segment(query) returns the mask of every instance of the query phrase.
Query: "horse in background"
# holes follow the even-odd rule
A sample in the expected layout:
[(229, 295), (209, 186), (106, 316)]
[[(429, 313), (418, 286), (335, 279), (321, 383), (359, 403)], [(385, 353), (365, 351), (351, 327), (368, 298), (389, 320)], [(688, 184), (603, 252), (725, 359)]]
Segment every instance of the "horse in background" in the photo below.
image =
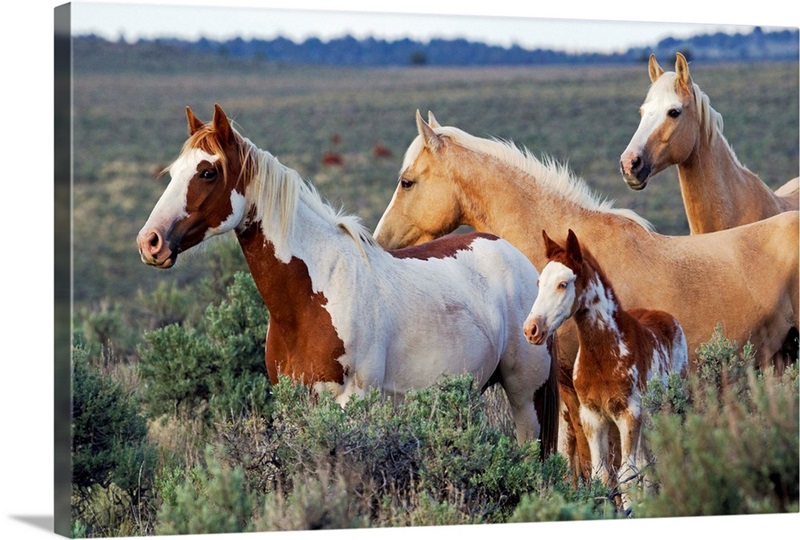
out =
[[(580, 406), (579, 413), (590, 450), (593, 475), (600, 478), (606, 486), (619, 488), (623, 511), (627, 513), (631, 510), (629, 491), (638, 477), (643, 477), (651, 459), (642, 434), (643, 415), (642, 398), (650, 379), (659, 378), (665, 383), (670, 372), (685, 375), (688, 361), (687, 343), (681, 326), (673, 316), (663, 311), (634, 308), (626, 311), (620, 304), (611, 282), (590, 252), (581, 244), (573, 231), (569, 229), (565, 248), (555, 242), (542, 230), (547, 261), (540, 275), (538, 295), (524, 324), (523, 331), (532, 344), (543, 344), (567, 319), (574, 318), (577, 327), (579, 351), (573, 367), (574, 386)], [(615, 472), (607, 459), (609, 452), (609, 427), (613, 422), (620, 434), (620, 467)]]
[(482, 389), (497, 382), (506, 390), (518, 442), (541, 438), (543, 458), (556, 448), (559, 404), (554, 341), (532, 348), (518, 331), (537, 292), (528, 286), (539, 274), (529, 260), (508, 242), (484, 233), (442, 239), (422, 246), (389, 252), (378, 246), (356, 217), (344, 215), (330, 207), (310, 184), (268, 152), (241, 136), (231, 125), (224, 111), (216, 104), (212, 122), (203, 124), (187, 106), (189, 137), (169, 170), (171, 180), (136, 239), (143, 263), (159, 268), (172, 268), (179, 255), (212, 236), (235, 231), (254, 281), (270, 313), (265, 360), (270, 380), (274, 385), (282, 374), (308, 385), (315, 392), (330, 391), (341, 404), (373, 387), (399, 400), (408, 390), (430, 386), (446, 375), (472, 374)]
[(687, 61), (681, 53), (676, 54), (675, 72), (665, 72), (658, 64), (654, 55), (650, 55), (648, 71), (652, 84), (640, 109), (641, 122), (620, 159), (620, 169), (625, 181), (632, 190), (643, 190), (651, 178), (669, 166), (676, 165), (683, 200), (691, 234), (701, 234), (730, 228), (764, 219), (785, 211), (798, 210), (800, 203), (799, 178), (794, 178), (775, 191), (771, 190), (758, 176), (742, 165), (723, 134), (723, 117), (711, 107), (709, 98), (691, 78)]

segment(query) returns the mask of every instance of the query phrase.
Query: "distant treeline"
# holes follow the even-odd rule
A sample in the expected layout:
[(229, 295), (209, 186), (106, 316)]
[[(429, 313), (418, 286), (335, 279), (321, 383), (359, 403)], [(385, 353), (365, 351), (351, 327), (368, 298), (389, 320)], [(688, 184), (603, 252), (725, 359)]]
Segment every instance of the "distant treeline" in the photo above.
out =
[[(517, 45), (504, 47), (460, 39), (433, 39), (427, 42), (403, 39), (393, 41), (371, 38), (358, 40), (350, 36), (324, 41), (317, 38), (309, 38), (299, 44), (283, 37), (267, 40), (238, 38), (222, 41), (203, 38), (193, 41), (170, 38), (140, 40), (134, 43), (156, 53), (159, 48), (243, 59), (253, 59), (286, 64), (313, 64), (355, 66), (396, 66), (423, 65), (446, 66), (597, 64), (626, 64), (644, 61), (652, 52), (660, 58), (668, 58), (679, 50), (691, 60), (714, 61), (733, 61), (798, 60), (799, 43), (797, 29), (767, 32), (757, 27), (748, 34), (732, 34), (720, 33), (699, 35), (684, 39), (666, 38), (651, 47), (631, 48), (624, 52), (608, 54), (594, 53), (572, 53), (548, 49), (527, 49)], [(75, 37), (84, 46), (102, 46), (105, 40), (94, 35)], [(116, 45), (129, 45), (122, 36)]]

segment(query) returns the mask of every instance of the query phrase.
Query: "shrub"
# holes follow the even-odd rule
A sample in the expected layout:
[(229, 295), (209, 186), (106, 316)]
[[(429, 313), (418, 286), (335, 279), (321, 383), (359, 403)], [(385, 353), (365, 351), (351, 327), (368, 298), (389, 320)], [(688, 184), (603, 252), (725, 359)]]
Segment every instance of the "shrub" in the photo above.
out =
[(190, 469), (183, 482), (175, 484), (174, 476), (169, 479), (173, 485), (170, 492), (164, 494), (164, 502), (158, 513), (158, 519), (155, 529), (158, 535), (246, 532), (250, 530), (253, 508), (253, 498), (248, 491), (244, 482), (244, 474), (240, 468), (229, 468), (216, 459), (209, 450), (206, 457), (206, 465)]
[[(525, 493), (562, 489), (575, 495), (569, 484), (566, 461), (561, 456), (552, 456), (543, 464), (539, 459), (538, 441), (519, 445), (512, 436), (491, 427), (486, 418), (484, 400), (470, 376), (451, 378), (433, 387), (408, 393), (403, 401), (394, 404), (374, 389), (362, 397), (353, 397), (343, 409), (327, 394), (312, 396), (307, 388), (283, 377), (273, 388), (274, 407), (271, 421), (232, 422), (222, 430), (225, 447), (224, 455), (243, 465), (253, 492), (270, 492), (265, 506), (268, 517), (259, 528), (290, 528), (290, 524), (323, 522), (338, 527), (350, 523), (375, 526), (503, 522), (510, 516)], [(358, 494), (359, 505), (338, 496), (344, 491)], [(327, 518), (328, 510), (340, 513), (338, 521)], [(305, 486), (315, 486), (312, 494)]]
[(278, 490), (267, 494), (263, 512), (255, 524), (255, 529), (261, 531), (281, 530), (286, 531), (295, 530), (345, 529), (369, 526), (370, 512), (367, 499), (354, 496), (363, 480), (352, 474), (348, 475), (333, 470), (330, 466), (321, 464), (314, 473), (298, 473), (293, 480), (294, 489), (288, 493)]
[(127, 497), (126, 503), (136, 512), (140, 509), (140, 503), (151, 488), (157, 450), (146, 441), (147, 432), (145, 419), (134, 396), (123, 391), (120, 384), (98, 373), (91, 368), (85, 349), (76, 348), (73, 353), (72, 454), (72, 483), (75, 502), (73, 516), (75, 522), (96, 522), (88, 516), (91, 501), (99, 491), (114, 489)]
[(178, 287), (173, 281), (161, 281), (147, 294), (140, 289), (137, 296), (138, 304), (144, 312), (143, 316), (147, 320), (146, 327), (152, 330), (172, 324), (180, 324), (187, 319), (190, 307), (190, 293)]
[(652, 409), (652, 428), (645, 433), (657, 459), (654, 475), (659, 487), (659, 493), (642, 501), (641, 514), (651, 516), (688, 516), (798, 511), (799, 450), (797, 366), (791, 367), (779, 378), (768, 372), (756, 372), (752, 366), (752, 348), (745, 346), (741, 350), (725, 338), (718, 329), (710, 341), (698, 349), (700, 368), (682, 385), (682, 391), (671, 393), (664, 385), (651, 387), (647, 402)]
[(268, 383), (264, 360), (265, 340), (268, 317), (266, 309), (250, 275), (241, 272), (236, 274), (228, 292), (228, 299), (206, 309), (205, 327), (199, 330), (191, 326), (169, 325), (146, 334), (144, 344), (139, 347), (141, 377), (145, 380), (144, 397), (152, 414), (176, 414), (180, 416), (204, 414), (207, 422), (227, 416), (237, 416), (250, 412), (262, 413), (266, 411), (268, 400)]

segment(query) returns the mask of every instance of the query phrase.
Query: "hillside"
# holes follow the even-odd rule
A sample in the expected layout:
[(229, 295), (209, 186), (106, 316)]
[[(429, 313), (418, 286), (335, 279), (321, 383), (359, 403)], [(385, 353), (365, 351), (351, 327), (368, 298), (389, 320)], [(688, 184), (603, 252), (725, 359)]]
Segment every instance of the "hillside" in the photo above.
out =
[(110, 42), (94, 35), (76, 37), (74, 43), (76, 55), (86, 58), (98, 53), (139, 54), (140, 60), (155, 59), (164, 54), (180, 52), (197, 56), (216, 57), (284, 64), (359, 66), (363, 67), (424, 65), (437, 66), (504, 66), (588, 64), (630, 64), (640, 62), (654, 52), (660, 57), (669, 57), (679, 50), (690, 59), (706, 62), (733, 61), (798, 61), (798, 29), (767, 32), (758, 27), (748, 34), (706, 34), (684, 39), (666, 38), (650, 47), (631, 48), (623, 53), (606, 54), (594, 53), (570, 53), (548, 49), (526, 49), (519, 46), (501, 47), (459, 39), (435, 39), (425, 42), (403, 39), (392, 41), (370, 38), (360, 40), (347, 36), (325, 42), (317, 38), (310, 38), (298, 44), (281, 36), (270, 40), (237, 38), (223, 41), (202, 38), (196, 41), (173, 39), (140, 40), (133, 44), (124, 41)]

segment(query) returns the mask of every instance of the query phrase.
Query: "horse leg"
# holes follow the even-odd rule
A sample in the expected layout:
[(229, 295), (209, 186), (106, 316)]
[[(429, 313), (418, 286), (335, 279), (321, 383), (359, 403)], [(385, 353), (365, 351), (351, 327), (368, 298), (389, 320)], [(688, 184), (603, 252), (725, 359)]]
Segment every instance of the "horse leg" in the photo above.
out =
[(610, 421), (598, 411), (593, 410), (581, 404), (579, 411), (584, 433), (588, 442), (591, 458), (591, 466), (592, 476), (601, 480), (605, 486), (610, 487), (610, 473), (607, 460), (608, 450), (608, 433), (610, 425)]
[(638, 462), (639, 464), (638, 452), (641, 435), (641, 417), (627, 409), (614, 419), (618, 428), (620, 436), (621, 454), (620, 458), (621, 464), (617, 471), (618, 487), (621, 495), (622, 507), (626, 515), (631, 513), (631, 505), (629, 492), (639, 477)]
[(533, 395), (530, 388), (525, 388), (521, 381), (516, 381), (512, 378), (503, 377), (501, 382), (509, 402), (511, 415), (515, 426), (516, 437), (519, 444), (524, 444), (525, 442), (539, 438), (541, 430), (541, 425), (538, 418)]
[(655, 493), (655, 490), (651, 475), (647, 473), (649, 467), (653, 465), (654, 459), (646, 439), (642, 431), (640, 429), (639, 441), (637, 455), (637, 464), (638, 470), (642, 479), (642, 485), (646, 494), (651, 495)]
[(559, 428), (559, 440), (565, 445), (559, 448), (560, 452), (567, 458), (574, 473), (574, 479), (576, 483), (580, 480), (590, 481), (592, 477), (592, 469), (590, 449), (583, 429), (580, 417), (580, 404), (574, 386), (572, 378), (573, 364), (561, 356), (559, 363), (559, 390), (561, 401), (561, 424)]

